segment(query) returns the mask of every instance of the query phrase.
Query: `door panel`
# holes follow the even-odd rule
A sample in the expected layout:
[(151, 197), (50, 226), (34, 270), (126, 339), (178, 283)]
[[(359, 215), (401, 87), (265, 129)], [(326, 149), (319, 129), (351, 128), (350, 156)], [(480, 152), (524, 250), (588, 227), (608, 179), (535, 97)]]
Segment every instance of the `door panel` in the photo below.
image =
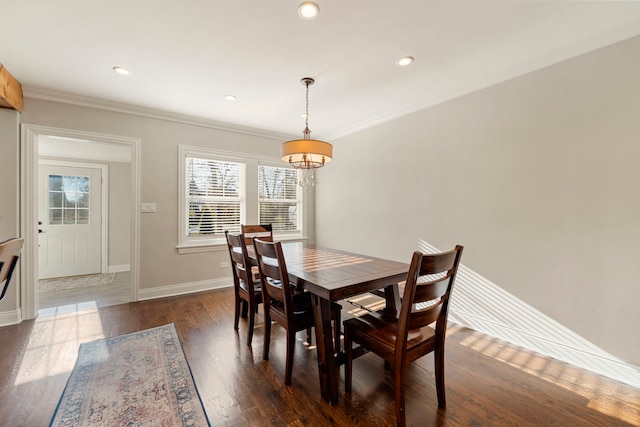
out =
[(89, 274), (101, 273), (102, 247), (102, 173), (101, 169), (48, 165), (39, 165), (39, 201), (38, 206), (40, 226), (39, 243), (39, 279)]

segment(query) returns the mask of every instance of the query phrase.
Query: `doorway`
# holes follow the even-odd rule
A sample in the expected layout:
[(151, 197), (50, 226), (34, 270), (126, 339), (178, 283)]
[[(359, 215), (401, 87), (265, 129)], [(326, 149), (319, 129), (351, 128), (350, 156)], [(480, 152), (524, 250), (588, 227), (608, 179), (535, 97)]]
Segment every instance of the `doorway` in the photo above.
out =
[[(139, 199), (139, 139), (22, 124), (21, 142), (22, 172), (21, 181), (24, 197), (21, 202), (21, 231), (29, 243), (22, 254), (22, 314), (25, 319), (37, 317), (42, 298), (45, 308), (63, 304), (85, 307), (90, 302), (94, 307), (138, 300), (138, 215), (136, 207)], [(40, 292), (40, 279), (47, 279), (46, 294)]]

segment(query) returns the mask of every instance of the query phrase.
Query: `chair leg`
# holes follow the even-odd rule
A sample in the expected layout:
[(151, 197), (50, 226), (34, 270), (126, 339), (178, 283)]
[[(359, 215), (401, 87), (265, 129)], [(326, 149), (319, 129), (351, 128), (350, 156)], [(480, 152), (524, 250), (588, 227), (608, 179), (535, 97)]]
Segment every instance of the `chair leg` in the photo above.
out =
[(285, 384), (290, 385), (292, 381), (292, 374), (293, 362), (295, 339), (296, 331), (292, 329), (287, 329), (287, 344), (286, 359), (285, 380)]
[[(251, 347), (254, 330), (255, 319), (256, 313), (253, 307), (251, 307), (248, 314), (249, 318), (249, 323), (247, 339), (247, 345)], [(256, 306), (256, 303), (252, 305)]]
[(394, 373), (395, 401), (395, 407), (397, 426), (399, 427), (403, 427), (406, 425), (405, 402), (405, 386), (406, 368), (403, 364), (403, 366), (397, 366)]
[(244, 319), (245, 318), (247, 317), (248, 309), (248, 305), (249, 305), (247, 301), (243, 299), (242, 300), (242, 311), (241, 315)]
[(265, 309), (264, 324), (264, 330), (263, 355), (263, 360), (269, 360), (270, 335), (271, 337), (271, 320), (268, 314)]
[(352, 353), (352, 344), (350, 335), (349, 330), (345, 327), (344, 341), (346, 361), (345, 362), (345, 391), (350, 392), (352, 388), (352, 360), (353, 362)]
[(235, 303), (234, 324), (234, 330), (238, 330), (239, 319), (240, 315), (240, 308), (242, 300), (241, 300), (239, 295), (236, 292), (235, 299)]
[(444, 346), (440, 346), (434, 351), (435, 367), (436, 384), (438, 404), (438, 408), (445, 408), (446, 406), (445, 390), (444, 369)]
[(307, 344), (312, 345), (312, 339), (311, 328), (307, 328), (306, 330), (307, 340)]
[(334, 348), (335, 354), (340, 353), (341, 324), (341, 314), (340, 310), (336, 310), (334, 324), (333, 328), (334, 332), (334, 344), (335, 350)]

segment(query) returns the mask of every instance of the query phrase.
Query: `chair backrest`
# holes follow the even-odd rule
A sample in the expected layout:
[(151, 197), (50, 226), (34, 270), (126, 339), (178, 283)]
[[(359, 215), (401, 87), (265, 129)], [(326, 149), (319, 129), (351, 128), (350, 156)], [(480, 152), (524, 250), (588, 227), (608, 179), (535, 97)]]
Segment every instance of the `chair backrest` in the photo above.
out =
[(435, 254), (425, 254), (416, 251), (413, 255), (405, 287), (400, 314), (398, 320), (398, 338), (395, 351), (400, 350), (398, 346), (405, 346), (408, 332), (436, 322), (436, 339), (443, 340), (446, 331), (449, 301), (462, 254), (463, 247), (459, 245), (452, 251)]
[(225, 230), (225, 232), (230, 256), (235, 288), (239, 288), (242, 284), (248, 292), (254, 292), (253, 277), (251, 271), (251, 267), (244, 236), (243, 234), (234, 235)]
[(0, 243), (0, 285), (2, 285), (2, 291), (0, 295), (0, 300), (2, 300), (8, 288), (13, 273), (19, 258), (19, 254), (24, 242), (24, 238), (12, 238)]
[(287, 269), (280, 242), (273, 243), (254, 238), (253, 243), (260, 273), (262, 288), (265, 295), (263, 299), (266, 307), (272, 306), (274, 301), (278, 303), (288, 320), (292, 321), (294, 312), (293, 305), (292, 289), (289, 282)]
[(253, 238), (257, 238), (263, 241), (273, 242), (273, 238), (272, 225), (270, 224), (250, 225), (246, 225), (242, 224), (241, 227), (242, 234), (245, 236), (245, 241), (247, 246), (253, 245)]

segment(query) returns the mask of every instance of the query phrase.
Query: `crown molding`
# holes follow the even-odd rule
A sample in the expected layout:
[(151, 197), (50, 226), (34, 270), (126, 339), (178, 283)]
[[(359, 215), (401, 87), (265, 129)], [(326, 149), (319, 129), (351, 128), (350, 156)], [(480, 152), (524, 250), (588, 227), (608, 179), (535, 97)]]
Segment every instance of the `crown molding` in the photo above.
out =
[(190, 125), (260, 137), (281, 141), (292, 139), (294, 135), (254, 128), (192, 116), (118, 102), (59, 91), (52, 90), (34, 86), (22, 85), (25, 97), (57, 102), (73, 105), (99, 109), (109, 111)]
[(341, 131), (334, 132), (326, 137), (327, 140), (332, 141), (396, 119), (434, 106), (486, 88), (542, 69), (626, 40), (640, 36), (640, 16), (634, 16), (621, 22), (573, 41), (564, 45), (552, 48), (532, 59), (526, 61), (522, 61), (500, 69), (496, 69), (466, 84), (427, 98), (418, 104), (361, 122)]

